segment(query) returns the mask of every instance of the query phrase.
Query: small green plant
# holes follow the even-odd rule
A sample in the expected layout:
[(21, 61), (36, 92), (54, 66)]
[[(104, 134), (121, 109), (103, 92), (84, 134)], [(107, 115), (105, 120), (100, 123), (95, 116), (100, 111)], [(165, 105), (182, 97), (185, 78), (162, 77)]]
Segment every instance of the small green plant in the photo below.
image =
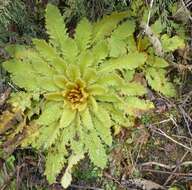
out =
[[(15, 165), (14, 167), (15, 157), (13, 156), (11, 156), (6, 159), (5, 163), (3, 163), (1, 168), (0, 169), (0, 188), (3, 189), (9, 188), (11, 190), (15, 190), (16, 188), (16, 180), (10, 180), (10, 181), (7, 185), (6, 180), (10, 178), (15, 174)], [(1, 159), (0, 161), (2, 162)], [(10, 176), (11, 174), (12, 176)]]
[(151, 123), (151, 119), (152, 119), (150, 115), (146, 114), (145, 114), (143, 115), (142, 115), (141, 119), (141, 123), (144, 125), (150, 124)]
[[(19, 40), (24, 41), (26, 40), (28, 35), (35, 37), (38, 31), (39, 33), (39, 29), (35, 22), (36, 20), (37, 19), (28, 12), (27, 13), (27, 8), (26, 3), (25, 3), (21, 0), (0, 0), (0, 44), (2, 45), (11, 39), (8, 38), (14, 37), (13, 36), (18, 38), (15, 39)], [(23, 39), (19, 39), (19, 35), (21, 34), (23, 35)]]
[(71, 183), (72, 177), (71, 175), (73, 166), (77, 164), (87, 154), (92, 162), (97, 166), (101, 168), (105, 167), (107, 163), (107, 156), (105, 150), (105, 146), (111, 146), (112, 143), (111, 126), (120, 126), (125, 127), (132, 126), (135, 118), (143, 111), (153, 108), (153, 103), (144, 99), (147, 92), (146, 87), (134, 79), (136, 73), (144, 72), (149, 85), (155, 90), (167, 95), (173, 96), (173, 86), (165, 77), (167, 62), (161, 58), (151, 53), (151, 56), (140, 48), (134, 38), (135, 26), (135, 21), (128, 17), (128, 12), (113, 13), (109, 16), (105, 16), (99, 21), (92, 24), (84, 17), (77, 26), (74, 38), (69, 37), (61, 15), (59, 11), (55, 6), (48, 3), (45, 16), (47, 33), (49, 34), (49, 41), (38, 39), (33, 39), (33, 46), (11, 45), (7, 46), (7, 50), (13, 58), (3, 63), (4, 68), (11, 74), (11, 78), (14, 83), (24, 91), (13, 93), (10, 101), (12, 105), (21, 109), (27, 117), (26, 121), (27, 125), (19, 128), (15, 134), (22, 133), (23, 137), (21, 142), (21, 146), (26, 147), (30, 145), (35, 148), (46, 152), (46, 163), (45, 174), (50, 184), (56, 182), (56, 178), (65, 166), (65, 171), (61, 180), (61, 185), (65, 188)]
[(92, 21), (94, 21), (100, 18), (105, 14), (103, 13), (110, 13), (117, 10), (120, 11), (125, 10), (128, 8), (128, 4), (126, 1), (122, 0), (114, 1), (116, 0), (96, 0), (98, 1), (90, 0), (66, 0), (65, 2), (66, 6), (63, 8), (63, 12), (64, 12), (63, 16), (67, 23), (72, 22), (74, 22), (74, 20), (78, 20), (82, 17), (87, 17)]

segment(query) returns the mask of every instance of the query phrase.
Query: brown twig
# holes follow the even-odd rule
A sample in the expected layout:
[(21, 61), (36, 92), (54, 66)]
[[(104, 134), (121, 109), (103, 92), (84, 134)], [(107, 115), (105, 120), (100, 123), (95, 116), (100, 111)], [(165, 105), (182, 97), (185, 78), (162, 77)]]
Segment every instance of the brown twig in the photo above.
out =
[(120, 186), (123, 187), (123, 185), (116, 179), (112, 176), (106, 172), (104, 172), (104, 176), (109, 179), (113, 181)]
[[(171, 165), (166, 165), (161, 163), (150, 161), (152, 162), (148, 162), (140, 164), (141, 167), (146, 166), (156, 165), (157, 166), (171, 170), (179, 166), (180, 167), (181, 166), (185, 166), (192, 165), (192, 161), (186, 161), (181, 163), (177, 165), (173, 165), (169, 166)], [(183, 160), (182, 158), (180, 162)]]
[(9, 96), (11, 92), (11, 88), (7, 88), (9, 89), (6, 89), (4, 93), (0, 94), (0, 105), (1, 107), (4, 103), (5, 105), (5, 103)]
[(144, 31), (146, 35), (149, 39), (154, 48), (157, 55), (162, 57), (164, 54), (162, 46), (160, 40), (158, 38), (153, 32), (149, 26), (146, 25), (148, 24), (142, 23), (141, 22), (140, 26)]
[(188, 121), (190, 121), (190, 123), (192, 123), (192, 119), (191, 118), (185, 111), (182, 106), (179, 106), (179, 108), (181, 112), (187, 127), (189, 133), (192, 138), (192, 133), (190, 127), (190, 125)]
[(105, 190), (103, 189), (94, 187), (86, 186), (77, 185), (71, 184), (70, 187), (78, 189), (91, 190)]
[(186, 12), (190, 20), (192, 21), (192, 18), (188, 9), (186, 6), (184, 1), (182, 0), (181, 1), (182, 5)]
[(136, 189), (139, 190), (137, 189), (147, 190), (151, 190), (156, 189), (160, 190), (164, 190), (166, 189), (162, 186), (150, 180), (148, 180), (140, 178), (136, 178), (132, 179), (124, 180), (123, 183), (127, 190), (128, 189), (130, 190), (130, 186), (132, 190), (132, 187), (134, 187), (134, 190)]
[(149, 14), (148, 12), (148, 17), (146, 27), (146, 30), (149, 26), (151, 15), (151, 11), (153, 6), (154, 0), (151, 0), (150, 5)]
[[(192, 90), (187, 94), (184, 95), (186, 96), (184, 100), (182, 99), (180, 103), (181, 103), (181, 106), (186, 106), (186, 105), (188, 102), (188, 100), (189, 102), (192, 97)], [(192, 66), (192, 65), (191, 64), (191, 66)]]
[(17, 167), (17, 169), (15, 167), (14, 171), (9, 174), (6, 172), (7, 177), (3, 183), (0, 187), (0, 190), (4, 190), (8, 187), (10, 183), (13, 179), (15, 176), (16, 174), (17, 176), (17, 171), (18, 167), (20, 169), (25, 166), (25, 163), (22, 163), (21, 165)]
[(5, 190), (13, 179), (16, 173), (16, 170), (14, 171), (10, 174), (8, 176), (1, 186), (0, 185), (0, 190)]
[(185, 145), (180, 142), (177, 141), (168, 135), (163, 131), (161, 129), (157, 128), (152, 125), (149, 125), (148, 128), (152, 130), (152, 131), (165, 137), (178, 145), (181, 146), (191, 152), (192, 152), (192, 148), (189, 147)]
[(170, 170), (176, 167), (175, 165), (172, 166), (163, 164), (161, 163), (156, 162), (152, 161), (150, 162), (148, 162), (140, 164), (141, 167), (146, 166), (150, 166), (155, 165), (160, 167), (165, 168)]
[(172, 174), (176, 176), (183, 176), (192, 177), (192, 173), (181, 173), (177, 172), (179, 173), (174, 173), (174, 174), (171, 172), (167, 171), (163, 171), (150, 169), (142, 169), (142, 171), (145, 171), (157, 173), (168, 174)]
[[(164, 184), (164, 186), (166, 186), (172, 178), (174, 174), (174, 172), (175, 174), (177, 170), (181, 165), (182, 164), (178, 164), (172, 172), (172, 173), (167, 179)], [(188, 150), (182, 157), (179, 163), (182, 163), (185, 158), (189, 152)]]

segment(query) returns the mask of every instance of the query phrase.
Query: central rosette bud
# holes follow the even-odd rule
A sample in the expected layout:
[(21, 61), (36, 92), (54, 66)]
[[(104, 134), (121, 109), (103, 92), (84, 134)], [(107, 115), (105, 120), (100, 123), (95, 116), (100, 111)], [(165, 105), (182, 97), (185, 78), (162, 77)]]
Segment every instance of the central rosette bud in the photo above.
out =
[(82, 89), (78, 84), (77, 86), (70, 90), (66, 95), (66, 97), (68, 100), (69, 101), (73, 104), (78, 104), (83, 103), (86, 97), (85, 94), (86, 94), (84, 90), (85, 89)]
[(75, 84), (72, 84), (68, 85), (68, 87), (64, 95), (65, 98), (72, 108), (73, 109), (81, 109), (82, 105), (83, 107), (85, 106), (87, 102), (88, 94), (86, 90), (85, 85), (83, 82), (78, 81), (77, 80)]

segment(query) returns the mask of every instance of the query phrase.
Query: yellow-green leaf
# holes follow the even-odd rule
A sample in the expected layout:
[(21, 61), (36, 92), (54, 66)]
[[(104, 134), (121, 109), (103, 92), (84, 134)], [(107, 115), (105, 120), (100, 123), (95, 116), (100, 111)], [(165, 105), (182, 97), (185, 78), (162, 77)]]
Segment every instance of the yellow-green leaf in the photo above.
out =
[(133, 52), (135, 53), (130, 53), (127, 55), (122, 56), (115, 59), (111, 59), (107, 62), (101, 66), (101, 71), (99, 72), (110, 72), (114, 70), (115, 69), (126, 69), (133, 70), (143, 65), (145, 62), (147, 58), (145, 54), (143, 53)]
[(165, 34), (161, 37), (162, 47), (163, 45), (163, 50), (166, 52), (170, 52), (180, 48), (184, 48), (185, 44), (183, 39), (178, 36), (169, 37), (167, 34)]
[(83, 18), (79, 23), (77, 26), (75, 35), (75, 39), (80, 50), (82, 51), (88, 48), (90, 45), (92, 37), (92, 27), (91, 23), (87, 20), (89, 19)]
[(56, 121), (60, 118), (62, 111), (62, 103), (50, 102), (48, 102), (42, 110), (42, 114), (40, 116), (38, 120), (36, 120), (36, 123), (40, 125), (48, 125)]
[(75, 119), (76, 111), (71, 109), (66, 106), (65, 106), (62, 112), (62, 115), (60, 121), (60, 128), (65, 128), (69, 126), (73, 121)]
[(63, 176), (61, 180), (61, 185), (65, 188), (66, 188), (70, 185), (72, 180), (72, 176), (71, 175), (73, 166), (77, 164), (80, 160), (84, 158), (84, 155), (82, 154), (78, 154), (80, 155), (72, 155), (70, 156), (68, 161), (68, 165)]
[(131, 82), (125, 85), (121, 88), (123, 93), (124, 93), (129, 96), (141, 96), (147, 93), (146, 88), (142, 85), (139, 83), (135, 82)]

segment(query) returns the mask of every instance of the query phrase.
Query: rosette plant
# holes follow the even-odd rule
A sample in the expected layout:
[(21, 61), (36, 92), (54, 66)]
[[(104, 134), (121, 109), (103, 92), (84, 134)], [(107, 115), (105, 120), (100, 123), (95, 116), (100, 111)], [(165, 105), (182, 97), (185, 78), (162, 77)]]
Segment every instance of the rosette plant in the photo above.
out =
[(45, 17), (46, 25), (46, 29), (50, 40), (32, 39), (32, 46), (14, 45), (7, 46), (7, 50), (13, 58), (3, 63), (4, 68), (9, 72), (13, 83), (19, 87), (22, 91), (13, 93), (10, 101), (15, 106), (19, 107), (27, 116), (27, 125), (17, 130), (15, 134), (24, 132), (24, 136), (21, 142), (21, 146), (31, 146), (39, 150), (45, 151), (46, 155), (45, 175), (50, 183), (54, 183), (64, 167), (65, 169), (61, 182), (65, 188), (69, 185), (72, 179), (71, 175), (72, 167), (76, 164), (87, 154), (92, 162), (98, 167), (105, 168), (107, 161), (107, 156), (105, 150), (105, 146), (111, 146), (112, 142), (111, 126), (131, 126), (135, 117), (142, 111), (153, 108), (153, 104), (150, 101), (144, 100), (146, 89), (141, 83), (134, 81), (134, 74), (136, 70), (144, 65), (147, 58), (146, 53), (135, 51), (129, 52), (127, 48), (127, 39), (132, 36), (135, 30), (135, 25), (134, 21), (130, 20), (127, 12), (115, 13), (109, 16), (105, 16), (99, 21), (95, 23), (91, 23), (84, 17), (77, 26), (73, 37), (69, 36), (61, 15), (57, 7), (48, 4)]

